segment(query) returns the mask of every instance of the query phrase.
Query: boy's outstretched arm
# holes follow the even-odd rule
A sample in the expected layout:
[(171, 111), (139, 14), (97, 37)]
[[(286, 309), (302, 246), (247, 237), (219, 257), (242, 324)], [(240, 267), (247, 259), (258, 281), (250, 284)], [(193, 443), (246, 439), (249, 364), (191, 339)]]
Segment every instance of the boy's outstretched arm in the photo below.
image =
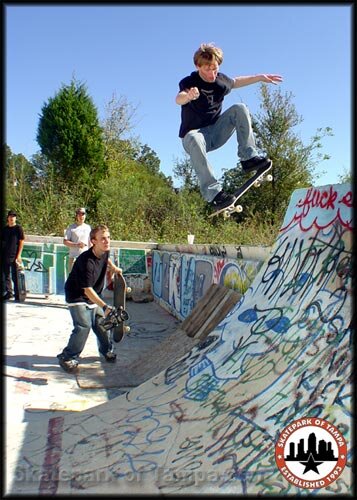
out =
[(234, 78), (234, 84), (233, 88), (238, 88), (252, 84), (260, 82), (277, 84), (282, 82), (283, 80), (280, 75), (272, 74), (257, 74), (259, 75), (243, 76), (239, 76)]

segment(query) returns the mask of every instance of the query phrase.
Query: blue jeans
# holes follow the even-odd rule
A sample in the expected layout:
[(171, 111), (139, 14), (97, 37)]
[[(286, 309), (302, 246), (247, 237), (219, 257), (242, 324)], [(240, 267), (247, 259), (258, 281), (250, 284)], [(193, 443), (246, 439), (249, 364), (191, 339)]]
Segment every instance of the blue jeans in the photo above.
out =
[(90, 308), (81, 304), (81, 305), (68, 307), (72, 318), (74, 328), (67, 344), (62, 353), (65, 360), (78, 358), (84, 348), (91, 328), (92, 328), (97, 338), (99, 352), (104, 355), (108, 352), (113, 350), (113, 345), (109, 338), (109, 333), (97, 323), (103, 316), (102, 310), (98, 307), (94, 308)]
[(182, 140), (183, 146), (185, 150), (189, 155), (193, 166), (197, 175), (200, 185), (201, 194), (206, 201), (211, 202), (214, 198), (222, 189), (221, 183), (214, 177), (212, 168), (207, 159), (207, 153), (217, 149), (224, 145), (236, 130), (238, 146), (238, 155), (242, 161), (247, 160), (257, 155), (255, 140), (252, 128), (250, 115), (247, 107), (243, 102), (232, 106), (222, 113), (218, 119), (213, 125), (189, 131)]
[(15, 300), (19, 300), (19, 294), (17, 274), (17, 266), (16, 261), (10, 262), (4, 259), (2, 265), (3, 285), (3, 293), (7, 293), (12, 294), (13, 292), (11, 280), (13, 281), (14, 286), (14, 290)]

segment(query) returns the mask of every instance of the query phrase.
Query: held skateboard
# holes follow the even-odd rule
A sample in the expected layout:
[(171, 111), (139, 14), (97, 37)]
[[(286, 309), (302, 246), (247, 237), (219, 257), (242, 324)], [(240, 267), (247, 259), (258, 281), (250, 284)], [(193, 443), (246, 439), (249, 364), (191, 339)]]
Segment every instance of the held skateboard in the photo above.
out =
[(209, 215), (208, 217), (212, 218), (218, 215), (222, 214), (225, 219), (229, 218), (234, 212), (240, 213), (243, 209), (242, 205), (237, 205), (237, 201), (253, 186), (258, 188), (261, 184), (261, 183), (266, 181), (270, 182), (273, 180), (273, 176), (267, 172), (272, 169), (272, 163), (270, 160), (267, 165), (257, 170), (255, 174), (249, 179), (239, 188), (232, 194), (235, 198), (232, 204)]
[(17, 270), (17, 280), (19, 296), (19, 302), (24, 302), (26, 298), (27, 294), (26, 287), (25, 273), (24, 268), (22, 265), (16, 264)]
[[(114, 284), (113, 301), (113, 306), (116, 308), (122, 308), (125, 312), (126, 302), (126, 293), (131, 291), (131, 287), (126, 287), (126, 283), (124, 278), (122, 274), (118, 274), (116, 273), (113, 280)], [(128, 333), (130, 330), (130, 326), (126, 325), (124, 320), (114, 327), (112, 331), (113, 336), (113, 340), (118, 343), (123, 339), (125, 333)]]

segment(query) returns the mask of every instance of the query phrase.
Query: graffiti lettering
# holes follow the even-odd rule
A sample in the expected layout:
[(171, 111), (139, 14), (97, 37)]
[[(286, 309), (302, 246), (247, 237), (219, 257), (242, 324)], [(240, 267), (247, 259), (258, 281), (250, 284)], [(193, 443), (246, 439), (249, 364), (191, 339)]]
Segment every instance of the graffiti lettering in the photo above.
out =
[(224, 259), (227, 255), (227, 251), (225, 246), (224, 245), (221, 247), (218, 245), (213, 245), (209, 247), (209, 249), (210, 255), (218, 257), (223, 257)]
[(244, 260), (238, 264), (236, 260), (224, 257), (227, 253), (225, 247), (212, 246), (212, 257), (199, 255), (193, 256), (186, 253), (182, 254), (153, 251), (153, 290), (154, 296), (162, 301), (180, 319), (186, 318), (208, 289), (211, 284), (216, 283), (237, 291), (243, 294), (248, 288), (263, 262)]
[(48, 273), (48, 268), (46, 268), (41, 260), (41, 257), (38, 256), (36, 252), (24, 248), (23, 251), (23, 255), (22, 255), (24, 266), (26, 271), (31, 271), (43, 273)]
[(335, 210), (335, 203), (338, 195), (337, 191), (334, 190), (333, 186), (330, 186), (328, 191), (312, 188), (308, 189), (306, 195), (304, 199), (299, 201), (297, 205), (300, 208), (302, 208), (302, 216), (306, 217), (311, 208), (318, 208), (330, 210)]
[[(308, 231), (313, 227), (321, 229), (327, 227), (335, 221), (342, 225), (344, 228), (352, 229), (352, 220), (350, 208), (353, 206), (353, 196), (352, 191), (344, 191), (340, 192), (333, 185), (325, 188), (310, 188), (305, 191), (303, 198), (299, 197), (299, 191), (295, 192), (291, 201), (290, 208), (287, 213), (281, 230), (286, 230), (293, 222), (298, 222), (299, 226), (302, 231)], [(294, 205), (297, 212), (292, 214)]]

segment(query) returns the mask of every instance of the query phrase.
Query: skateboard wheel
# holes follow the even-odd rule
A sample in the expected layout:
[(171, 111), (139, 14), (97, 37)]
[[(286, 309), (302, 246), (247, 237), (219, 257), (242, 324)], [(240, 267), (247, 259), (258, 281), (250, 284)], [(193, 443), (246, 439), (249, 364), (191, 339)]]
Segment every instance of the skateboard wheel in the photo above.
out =
[(269, 173), (266, 177), (266, 179), (269, 183), (270, 182), (273, 180), (273, 176), (270, 174)]
[(243, 211), (243, 207), (241, 205), (237, 205), (235, 211), (239, 213)]
[(257, 188), (261, 185), (261, 182), (257, 180), (257, 181), (254, 182), (254, 187)]
[(125, 326), (124, 329), (125, 333), (129, 333), (130, 331), (130, 326)]
[(131, 287), (127, 287), (126, 290), (127, 293), (131, 293), (132, 291)]

